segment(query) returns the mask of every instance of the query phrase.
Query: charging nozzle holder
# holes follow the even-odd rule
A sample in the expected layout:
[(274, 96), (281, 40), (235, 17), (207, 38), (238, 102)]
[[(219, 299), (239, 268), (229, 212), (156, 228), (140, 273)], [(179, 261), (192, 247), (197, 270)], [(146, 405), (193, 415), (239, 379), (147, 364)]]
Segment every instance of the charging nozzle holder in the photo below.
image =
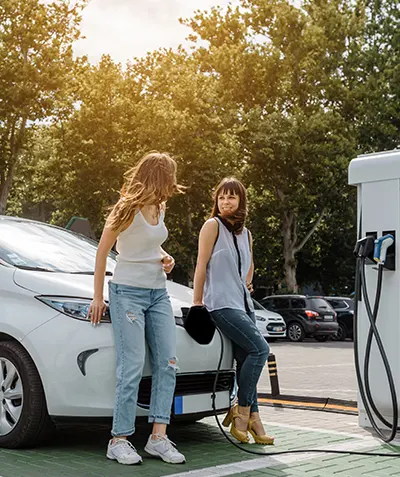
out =
[(358, 240), (357, 241), (353, 252), (355, 257), (365, 259), (365, 263), (371, 265), (371, 264), (378, 265), (387, 270), (395, 270), (395, 251), (396, 233), (394, 230), (382, 231), (382, 236), (378, 238), (377, 236), (377, 232), (367, 232), (365, 237)]
[(357, 241), (353, 252), (356, 258), (369, 258), (373, 256), (375, 237), (372, 235), (368, 235), (358, 240)]

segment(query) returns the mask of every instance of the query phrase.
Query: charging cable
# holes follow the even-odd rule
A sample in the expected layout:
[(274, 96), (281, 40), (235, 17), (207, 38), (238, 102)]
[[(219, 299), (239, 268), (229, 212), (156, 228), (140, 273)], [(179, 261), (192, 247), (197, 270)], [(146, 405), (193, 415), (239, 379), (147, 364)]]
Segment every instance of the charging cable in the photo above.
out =
[[(382, 287), (383, 273), (383, 267), (386, 261), (386, 253), (387, 249), (393, 242), (393, 237), (389, 234), (375, 241), (371, 235), (358, 240), (354, 252), (357, 258), (356, 275), (354, 315), (354, 347), (356, 374), (360, 395), (366, 412), (372, 426), (375, 431), (383, 441), (388, 443), (395, 438), (398, 427), (398, 403), (393, 375), (390, 366), (376, 323), (378, 313)], [(384, 418), (377, 408), (372, 396), (369, 379), (369, 369), (373, 336), (375, 338), (379, 352), (381, 356), (389, 384), (393, 415), (391, 424)], [(364, 359), (364, 367), (363, 371), (364, 383), (362, 379), (359, 359), (358, 338), (358, 303), (362, 295), (364, 299), (365, 306), (370, 325), (366, 345)], [(375, 298), (374, 307), (372, 311), (368, 293), (365, 272), (366, 261), (374, 246), (374, 258), (378, 263), (378, 275)], [(390, 430), (389, 435), (385, 435), (378, 426), (372, 413), (371, 408), (382, 424)]]
[[(215, 378), (213, 385), (212, 398), (212, 406), (215, 419), (219, 428), (226, 439), (233, 445), (242, 451), (250, 454), (267, 457), (268, 456), (272, 456), (288, 454), (315, 453), (325, 453), (332, 454), (351, 455), (385, 457), (400, 457), (400, 453), (384, 453), (372, 452), (350, 451), (343, 451), (328, 449), (325, 450), (321, 449), (298, 449), (286, 451), (268, 452), (259, 452), (249, 449), (238, 444), (225, 432), (219, 420), (216, 405), (216, 396), (218, 381), (224, 354), (224, 341), (222, 333), (218, 327), (216, 329), (219, 334), (221, 346), (220, 355)], [(385, 442), (389, 442), (386, 439)], [(376, 329), (375, 324), (374, 327)]]

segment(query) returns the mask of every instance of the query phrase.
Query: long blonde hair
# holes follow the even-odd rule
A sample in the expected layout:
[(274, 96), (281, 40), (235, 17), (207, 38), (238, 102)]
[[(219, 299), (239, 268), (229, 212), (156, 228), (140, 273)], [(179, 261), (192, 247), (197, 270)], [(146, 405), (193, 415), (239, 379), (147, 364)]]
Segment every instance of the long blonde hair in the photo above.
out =
[(159, 214), (161, 209), (161, 205), (176, 193), (183, 193), (185, 188), (177, 183), (176, 177), (177, 165), (175, 161), (167, 154), (154, 151), (147, 154), (133, 167), (124, 174), (125, 181), (120, 191), (120, 198), (114, 207), (107, 222), (107, 226), (116, 231), (132, 220), (137, 210), (146, 205), (157, 205)]

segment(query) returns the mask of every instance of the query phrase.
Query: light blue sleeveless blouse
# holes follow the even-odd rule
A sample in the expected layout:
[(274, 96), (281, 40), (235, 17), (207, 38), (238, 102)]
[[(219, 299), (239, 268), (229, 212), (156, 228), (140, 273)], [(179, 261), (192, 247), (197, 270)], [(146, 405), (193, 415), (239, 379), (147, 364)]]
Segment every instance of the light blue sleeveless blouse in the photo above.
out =
[(238, 253), (234, 241), (233, 235), (219, 219), (215, 217), (218, 223), (219, 229), (219, 234), (207, 267), (206, 277), (203, 300), (204, 304), (209, 311), (225, 308), (236, 309), (247, 312), (255, 310), (252, 301), (251, 296), (246, 286), (246, 277), (251, 265), (251, 255), (248, 229), (244, 228), (242, 232), (236, 236), (238, 248), (240, 254), (241, 270), (241, 274), (239, 274), (239, 264)]

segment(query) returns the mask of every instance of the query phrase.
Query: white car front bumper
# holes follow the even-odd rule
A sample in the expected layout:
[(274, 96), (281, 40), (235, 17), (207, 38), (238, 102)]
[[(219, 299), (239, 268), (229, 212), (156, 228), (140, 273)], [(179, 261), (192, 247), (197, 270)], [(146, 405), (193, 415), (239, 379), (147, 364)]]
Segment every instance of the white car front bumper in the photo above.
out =
[[(35, 362), (43, 383), (49, 414), (53, 417), (108, 417), (113, 415), (116, 378), (114, 341), (111, 324), (105, 323), (94, 328), (90, 323), (73, 319), (61, 314), (37, 328), (27, 335), (22, 342)], [(209, 345), (199, 345), (189, 337), (183, 327), (177, 325), (177, 344), (178, 370), (175, 397), (173, 413), (179, 416), (200, 413), (211, 413), (211, 394), (217, 366), (220, 356), (220, 338), (217, 332)], [(230, 341), (224, 337), (224, 352), (218, 389), (221, 393), (216, 401), (218, 409), (223, 410), (229, 406), (229, 395), (234, 386), (233, 355)], [(148, 359), (146, 359), (138, 401), (138, 416), (146, 416), (150, 397), (151, 371)]]

